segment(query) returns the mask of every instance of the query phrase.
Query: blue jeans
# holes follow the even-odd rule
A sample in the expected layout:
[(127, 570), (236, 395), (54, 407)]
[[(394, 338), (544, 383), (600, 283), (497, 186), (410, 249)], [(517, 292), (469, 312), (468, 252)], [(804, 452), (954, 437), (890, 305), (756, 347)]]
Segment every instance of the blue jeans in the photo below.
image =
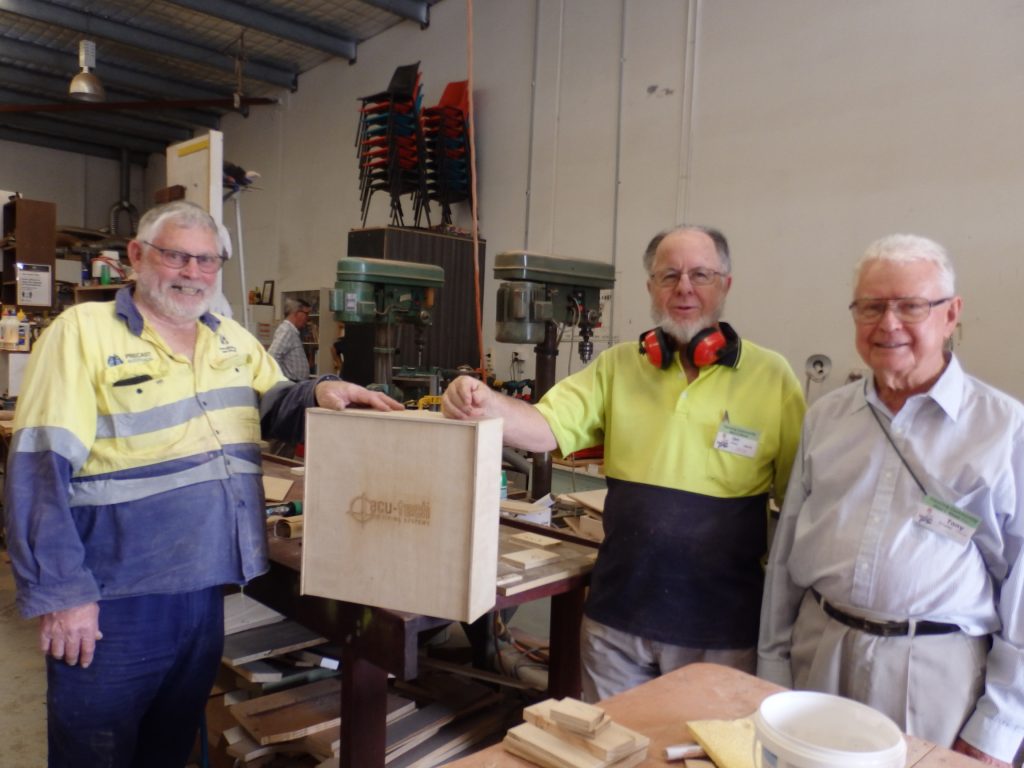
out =
[(104, 638), (98, 642), (93, 663), (86, 669), (47, 657), (47, 690), (49, 767), (58, 768), (182, 768), (188, 759), (223, 650), (223, 594), (220, 586), (196, 592), (105, 600), (100, 602), (99, 626)]

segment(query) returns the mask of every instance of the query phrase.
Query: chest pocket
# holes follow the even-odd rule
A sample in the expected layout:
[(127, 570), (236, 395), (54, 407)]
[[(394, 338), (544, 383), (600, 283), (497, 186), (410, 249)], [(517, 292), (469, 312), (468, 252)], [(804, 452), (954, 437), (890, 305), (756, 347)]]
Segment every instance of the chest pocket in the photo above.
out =
[(242, 353), (236, 353), (223, 356), (215, 356), (209, 363), (209, 369), (204, 377), (209, 376), (209, 380), (201, 381), (200, 388), (205, 390), (238, 387), (251, 388), (253, 379), (252, 365), (250, 356)]
[(142, 414), (151, 411), (167, 401), (167, 379), (169, 372), (166, 364), (161, 361), (151, 361), (144, 363), (119, 365), (109, 368), (104, 371), (97, 396), (100, 413), (109, 415), (115, 418), (122, 414)]
[(253, 386), (254, 377), (251, 356), (240, 353), (213, 358), (200, 381), (201, 397), (211, 407), (207, 414), (221, 440), (228, 443), (247, 442), (257, 442), (260, 438), (260, 430), (257, 395)]
[(730, 496), (750, 496), (765, 492), (769, 487), (772, 477), (770, 462), (766, 463), (765, 457), (774, 455), (775, 447), (770, 444), (770, 438), (762, 431), (759, 435), (757, 447), (752, 456), (746, 456), (717, 448), (714, 444), (721, 424), (715, 423), (713, 435), (708, 444), (706, 469), (708, 477), (721, 487), (722, 492)]

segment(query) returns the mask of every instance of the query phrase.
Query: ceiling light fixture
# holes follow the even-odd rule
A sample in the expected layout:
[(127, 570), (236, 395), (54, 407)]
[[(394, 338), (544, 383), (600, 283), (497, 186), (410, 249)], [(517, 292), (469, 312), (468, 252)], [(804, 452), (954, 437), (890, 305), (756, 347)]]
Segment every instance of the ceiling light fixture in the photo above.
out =
[(82, 71), (75, 75), (69, 85), (69, 96), (74, 99), (87, 102), (99, 102), (105, 100), (105, 91), (98, 77), (89, 70), (96, 68), (96, 47), (93, 41), (82, 39), (79, 44), (79, 65)]

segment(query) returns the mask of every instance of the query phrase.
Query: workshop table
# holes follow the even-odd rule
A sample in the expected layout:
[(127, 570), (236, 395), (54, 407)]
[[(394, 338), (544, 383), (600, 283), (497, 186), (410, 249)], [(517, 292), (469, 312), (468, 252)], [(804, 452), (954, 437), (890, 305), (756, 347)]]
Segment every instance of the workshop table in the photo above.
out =
[[(743, 672), (719, 665), (699, 663), (687, 666), (605, 700), (599, 704), (614, 721), (650, 737), (651, 741), (647, 759), (640, 766), (672, 765), (679, 766), (680, 762), (669, 763), (664, 757), (664, 747), (693, 740), (685, 724), (689, 720), (712, 719), (733, 719), (751, 715), (766, 696), (785, 689)], [(907, 736), (907, 768), (975, 768), (982, 763), (912, 736)], [(498, 744), (447, 765), (451, 768), (528, 768), (534, 764), (511, 755)]]
[[(341, 737), (340, 768), (381, 768), (385, 765), (386, 705), (389, 673), (404, 681), (417, 677), (419, 633), (449, 626), (449, 620), (300, 594), (301, 540), (269, 538), (270, 571), (245, 587), (248, 595), (342, 646)], [(496, 595), (496, 608), (510, 607), (545, 597), (551, 597), (549, 694), (557, 697), (580, 695), (579, 629), (589, 571), (558, 579), (530, 589), (520, 584), (515, 595)], [(298, 463), (273, 457), (264, 457), (264, 474), (296, 481), (284, 501), (301, 501), (303, 479), (290, 474), (290, 469)]]

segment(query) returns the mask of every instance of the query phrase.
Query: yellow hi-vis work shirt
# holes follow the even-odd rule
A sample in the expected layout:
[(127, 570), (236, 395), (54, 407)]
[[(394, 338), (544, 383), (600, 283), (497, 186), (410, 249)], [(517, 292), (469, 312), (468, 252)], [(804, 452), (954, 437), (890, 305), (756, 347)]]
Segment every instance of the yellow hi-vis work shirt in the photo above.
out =
[(290, 385), (258, 341), (234, 321), (207, 313), (198, 321), (194, 360), (175, 354), (142, 318), (127, 287), (112, 302), (82, 304), (66, 311), (45, 331), (32, 354), (17, 407), (5, 502), (9, 546), (22, 614), (32, 616), (106, 598), (191, 591), (226, 583), (242, 583), (267, 569), (259, 442), (263, 425), (274, 433), (303, 420), (304, 408), (314, 404), (313, 385)]
[(605, 537), (592, 578), (586, 614), (598, 622), (656, 641), (699, 648), (741, 648), (755, 645), (764, 572), (759, 564), (766, 548), (767, 497), (770, 491), (781, 501), (797, 447), (805, 405), (799, 382), (782, 356), (743, 340), (735, 366), (715, 365), (700, 369), (698, 377), (689, 384), (677, 357), (666, 371), (652, 365), (633, 343), (622, 343), (604, 352), (588, 367), (556, 384), (536, 406), (551, 427), (562, 454), (603, 443), (609, 491), (604, 510)]

